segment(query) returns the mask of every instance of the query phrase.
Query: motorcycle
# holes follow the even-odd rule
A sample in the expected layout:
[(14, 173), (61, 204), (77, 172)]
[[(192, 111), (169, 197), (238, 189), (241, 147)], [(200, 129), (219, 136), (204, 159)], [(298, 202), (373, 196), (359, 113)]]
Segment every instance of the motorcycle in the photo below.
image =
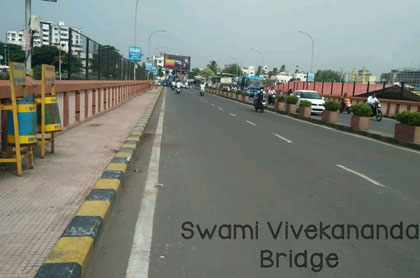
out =
[(274, 105), (275, 103), (275, 99), (274, 95), (269, 95), (268, 98), (268, 105)]
[(351, 103), (341, 103), (339, 111), (340, 113), (347, 112), (349, 115), (351, 112)]
[(204, 91), (202, 90), (200, 90), (200, 96), (204, 96)]
[(381, 121), (383, 117), (383, 114), (381, 110), (381, 103), (376, 103), (373, 108), (373, 115), (377, 121)]
[(181, 88), (176, 88), (176, 93), (179, 94), (180, 94), (181, 90)]
[(264, 101), (263, 94), (258, 92), (254, 98), (254, 105), (255, 111), (256, 111), (260, 110), (262, 114), (264, 111), (264, 109), (266, 105), (266, 102)]

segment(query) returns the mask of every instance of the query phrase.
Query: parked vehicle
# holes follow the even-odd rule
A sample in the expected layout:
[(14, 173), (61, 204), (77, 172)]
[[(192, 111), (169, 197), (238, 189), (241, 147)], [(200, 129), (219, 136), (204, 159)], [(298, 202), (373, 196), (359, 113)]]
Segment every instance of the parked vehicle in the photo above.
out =
[(312, 103), (311, 108), (311, 113), (318, 114), (323, 114), (321, 113), (325, 110), (324, 103), (325, 103), (324, 99), (318, 92), (309, 90), (295, 90), (292, 95), (296, 95), (299, 99), (298, 103), (296, 105), (296, 109), (299, 110), (299, 105), (301, 100), (306, 100)]

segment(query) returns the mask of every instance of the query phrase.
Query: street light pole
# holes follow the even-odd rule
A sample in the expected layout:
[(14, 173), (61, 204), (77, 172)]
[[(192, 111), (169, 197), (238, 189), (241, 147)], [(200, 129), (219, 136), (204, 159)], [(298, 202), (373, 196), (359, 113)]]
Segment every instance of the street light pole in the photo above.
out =
[(32, 76), (31, 61), (31, 48), (30, 50), (31, 44), (30, 24), (31, 10), (31, 0), (25, 0), (25, 62), (26, 70), (27, 74)]
[(251, 50), (254, 51), (258, 52), (261, 56), (261, 62), (262, 60), (261, 64), (261, 68), (263, 71), (264, 63), (264, 56), (262, 52), (260, 50), (252, 48)]
[[(135, 11), (135, 15), (134, 32), (134, 45), (136, 48), (137, 44), (136, 38), (137, 36), (137, 12), (138, 8), (139, 0), (136, 1)], [(134, 67), (133, 81), (134, 80), (136, 80), (136, 72), (138, 64), (135, 60)]]
[(314, 41), (313, 37), (309, 34), (301, 31), (298, 31), (298, 32), (303, 34), (307, 36), (311, 39), (312, 43), (312, 49), (311, 64), (310, 71), (311, 73), (313, 69), (313, 65), (314, 51)]
[(154, 34), (162, 32), (166, 32), (166, 30), (160, 30), (152, 32), (149, 36), (148, 45), (148, 58), (150, 58), (150, 47), (151, 39)]

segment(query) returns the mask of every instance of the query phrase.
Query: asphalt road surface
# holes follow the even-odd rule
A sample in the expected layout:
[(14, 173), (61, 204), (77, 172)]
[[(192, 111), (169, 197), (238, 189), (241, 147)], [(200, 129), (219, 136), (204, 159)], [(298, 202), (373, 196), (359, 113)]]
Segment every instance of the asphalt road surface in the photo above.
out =
[[(269, 112), (257, 113), (249, 106), (208, 94), (201, 98), (195, 90), (184, 90), (178, 95), (169, 89), (160, 100), (150, 123), (136, 159), (98, 244), (87, 277), (321, 277), (420, 277), (420, 248), (418, 239), (409, 239), (406, 234), (415, 238), (415, 225), (408, 229), (409, 224), (419, 224), (420, 196), (420, 153)], [(212, 229), (217, 224), (213, 239), (202, 239), (199, 232), (206, 228)], [(333, 231), (326, 229), (327, 237), (319, 226), (336, 225), (335, 238), (327, 239)], [(399, 225), (403, 226), (403, 239), (393, 239), (390, 234), (391, 228), (398, 238)], [(369, 239), (369, 232), (378, 228), (379, 239)], [(355, 228), (340, 239), (340, 229)], [(356, 228), (360, 234), (356, 240)], [(389, 238), (385, 239), (386, 228)]]

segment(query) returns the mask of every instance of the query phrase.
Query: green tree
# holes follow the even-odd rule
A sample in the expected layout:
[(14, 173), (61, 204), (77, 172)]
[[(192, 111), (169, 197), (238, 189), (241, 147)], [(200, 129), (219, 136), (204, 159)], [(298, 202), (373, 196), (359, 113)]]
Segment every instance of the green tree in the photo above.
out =
[(207, 66), (209, 68), (215, 73), (213, 74), (217, 74), (220, 70), (220, 68), (216, 61), (213, 60), (212, 62), (211, 60)]
[[(24, 62), (25, 54), (25, 53), (21, 46), (12, 44), (8, 44), (1, 42), (0, 43), (0, 55), (4, 56), (5, 54), (5, 48), (7, 48), (7, 54), (8, 58), (7, 61), (20, 62)], [(4, 64), (4, 60), (2, 60), (2, 64)]]
[(196, 67), (197, 68), (193, 68), (189, 73), (189, 78), (193, 78), (197, 75), (199, 75), (201, 70), (200, 69)]
[(208, 78), (215, 75), (215, 72), (210, 68), (208, 67), (206, 68), (201, 71), (200, 70), (200, 75), (205, 78)]
[(35, 47), (33, 48), (32, 57), (32, 64), (35, 68), (35, 66), (44, 64), (53, 65), (57, 68), (58, 66), (58, 62), (59, 50), (57, 47), (53, 46), (47, 46), (46, 45), (39, 47)]
[(282, 65), (280, 69), (280, 72), (285, 72), (286, 70), (286, 66), (284, 65)]
[(275, 67), (268, 73), (269, 75), (269, 77), (278, 75), (280, 71), (279, 71), (277, 67)]
[(163, 71), (161, 66), (159, 66), (158, 70), (158, 74), (156, 74), (160, 77), (163, 77), (164, 75)]
[(315, 81), (337, 82), (343, 81), (344, 79), (344, 78), (343, 74), (337, 71), (331, 70), (318, 70), (315, 75)]
[(262, 66), (258, 66), (257, 70), (255, 74), (257, 76), (259, 76), (263, 74), (263, 70)]
[(235, 64), (226, 65), (222, 72), (223, 73), (231, 74), (239, 76), (244, 76), (245, 74), (242, 70), (240, 66), (238, 64), (234, 63)]

